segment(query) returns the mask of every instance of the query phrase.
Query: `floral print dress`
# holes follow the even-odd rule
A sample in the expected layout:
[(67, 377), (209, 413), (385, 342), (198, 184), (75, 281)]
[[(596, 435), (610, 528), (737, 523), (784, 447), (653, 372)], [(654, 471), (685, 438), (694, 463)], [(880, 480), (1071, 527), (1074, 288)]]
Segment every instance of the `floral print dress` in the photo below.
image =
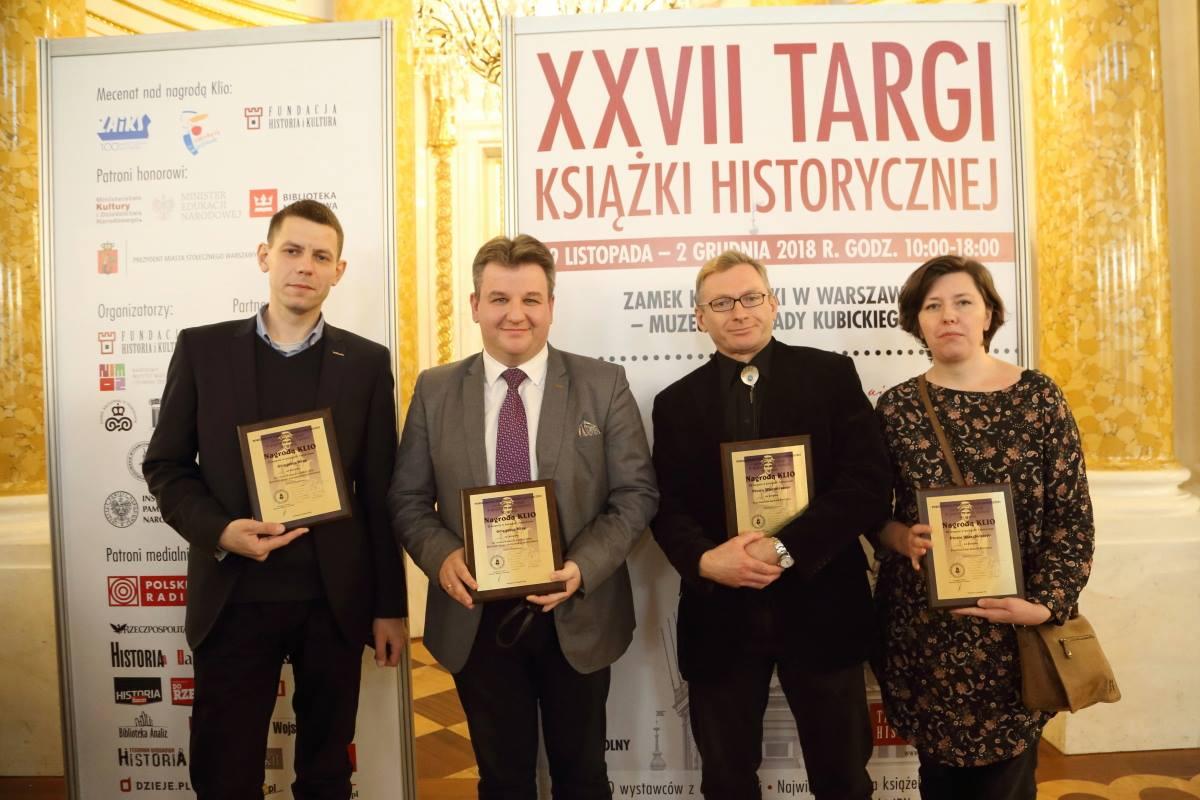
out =
[[(1029, 710), (1022, 704), (1020, 664), (1013, 626), (928, 608), (925, 573), (914, 571), (908, 558), (880, 547), (876, 601), (883, 640), (877, 666), (889, 723), (927, 757), (950, 766), (980, 766), (1015, 757), (1037, 744), (1042, 728), (1053, 715)], [(929, 384), (931, 397), (966, 484), (1011, 483), (1027, 600), (1049, 607), (1052, 621), (1064, 622), (1072, 613), (1090, 572), (1094, 541), (1092, 511), (1079, 432), (1061, 391), (1046, 375), (1027, 369), (1013, 386), (994, 392), (957, 391)], [(877, 406), (893, 466), (895, 498), (894, 518), (908, 525), (918, 521), (915, 489), (951, 486), (951, 475), (913, 378), (885, 392)]]

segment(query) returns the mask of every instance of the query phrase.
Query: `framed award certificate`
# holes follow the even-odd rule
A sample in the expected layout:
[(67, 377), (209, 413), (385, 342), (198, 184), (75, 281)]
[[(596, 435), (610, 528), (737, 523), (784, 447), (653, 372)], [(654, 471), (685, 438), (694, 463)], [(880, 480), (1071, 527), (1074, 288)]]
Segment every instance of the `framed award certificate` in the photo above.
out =
[(931, 527), (931, 545), (923, 559), (923, 569), (927, 577), (929, 605), (935, 608), (949, 608), (975, 605), (979, 598), (1024, 597), (1024, 586), (1011, 488), (1007, 483), (917, 490), (916, 496), (920, 521)]
[(553, 481), (546, 480), (524, 483), (463, 489), (461, 495), (466, 564), (479, 586), (471, 595), (482, 601), (564, 591), (566, 582), (550, 580), (550, 573), (563, 565)]
[(290, 529), (320, 522), (350, 517), (352, 513), (346, 488), (330, 408), (239, 426), (238, 434), (249, 495), (254, 518), (266, 522), (280, 522)]
[(728, 537), (737, 536), (740, 532), (759, 531), (772, 535), (805, 510), (809, 502), (813, 477), (811, 437), (799, 436), (721, 443), (721, 460), (724, 483), (727, 530)]

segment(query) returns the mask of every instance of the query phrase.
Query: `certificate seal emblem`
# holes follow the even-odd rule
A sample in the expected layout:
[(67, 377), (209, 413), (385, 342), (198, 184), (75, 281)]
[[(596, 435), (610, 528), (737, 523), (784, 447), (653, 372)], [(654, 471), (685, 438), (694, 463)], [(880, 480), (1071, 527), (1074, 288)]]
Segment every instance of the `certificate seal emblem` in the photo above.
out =
[(113, 527), (126, 528), (132, 525), (138, 519), (138, 502), (134, 495), (124, 491), (115, 491), (106, 498), (103, 508), (106, 519)]
[(965, 574), (965, 570), (962, 564), (955, 562), (950, 567), (950, 574), (956, 578), (961, 578)]
[(280, 489), (275, 492), (273, 496), (276, 503), (282, 504), (288, 502), (290, 495), (286, 490)]
[(494, 555), (490, 560), (490, 564), (492, 568), (498, 570), (504, 567), (505, 561), (504, 557), (499, 555)]
[(751, 519), (752, 527), (757, 530), (761, 530), (765, 528), (766, 524), (766, 519), (764, 515), (760, 514), (756, 514)]

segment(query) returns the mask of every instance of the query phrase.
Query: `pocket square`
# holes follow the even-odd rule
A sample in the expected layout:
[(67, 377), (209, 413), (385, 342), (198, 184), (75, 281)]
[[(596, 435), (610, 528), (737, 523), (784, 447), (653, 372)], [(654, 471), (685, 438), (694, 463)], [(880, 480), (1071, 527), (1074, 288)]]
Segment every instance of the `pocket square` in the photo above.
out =
[(590, 421), (584, 420), (578, 425), (578, 437), (582, 438), (600, 436), (601, 434), (601, 429), (596, 425)]

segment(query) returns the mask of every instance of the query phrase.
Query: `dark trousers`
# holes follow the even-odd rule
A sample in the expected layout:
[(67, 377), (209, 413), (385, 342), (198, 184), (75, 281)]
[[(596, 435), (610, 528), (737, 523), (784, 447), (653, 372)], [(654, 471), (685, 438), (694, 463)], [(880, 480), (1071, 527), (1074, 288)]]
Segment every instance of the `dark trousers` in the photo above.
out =
[(1037, 793), (1036, 785), (1037, 745), (1019, 756), (992, 764), (975, 767), (958, 767), (941, 764), (921, 753), (919, 770), (920, 786), (920, 795), (923, 800), (961, 800), (966, 797), (975, 800), (1035, 800)]
[(213, 629), (194, 653), (195, 694), (192, 715), (190, 776), (199, 800), (262, 800), (267, 737), (276, 700), (281, 666), (286, 656), (290, 656), (296, 683), (292, 700), (296, 726), (294, 797), (298, 800), (345, 800), (350, 797), (352, 768), (347, 747), (354, 737), (363, 644), (350, 645), (339, 631), (325, 599), (289, 602), (228, 604)]
[(501, 618), (516, 604), (511, 601), (494, 601), (484, 606), (480, 627), (466, 665), (453, 677), (465, 712), (480, 774), (478, 800), (537, 800), (536, 775), (539, 708), (552, 785), (552, 796), (558, 800), (607, 800), (610, 796), (604, 750), (610, 668), (583, 675), (569, 665), (562, 653), (551, 614), (538, 613), (526, 633), (509, 649), (496, 644), (496, 631)]
[(688, 681), (691, 726), (702, 761), (702, 793), (707, 800), (758, 800), (762, 797), (756, 774), (762, 759), (763, 718), (767, 706), (772, 668), (777, 668), (782, 688), (795, 721), (811, 791), (817, 800), (866, 800), (872, 796), (872, 783), (865, 768), (874, 748), (866, 697), (863, 667), (857, 664), (834, 672), (812, 672), (766, 655), (758, 657), (748, 654), (738, 660), (738, 667), (711, 678), (693, 678)]

